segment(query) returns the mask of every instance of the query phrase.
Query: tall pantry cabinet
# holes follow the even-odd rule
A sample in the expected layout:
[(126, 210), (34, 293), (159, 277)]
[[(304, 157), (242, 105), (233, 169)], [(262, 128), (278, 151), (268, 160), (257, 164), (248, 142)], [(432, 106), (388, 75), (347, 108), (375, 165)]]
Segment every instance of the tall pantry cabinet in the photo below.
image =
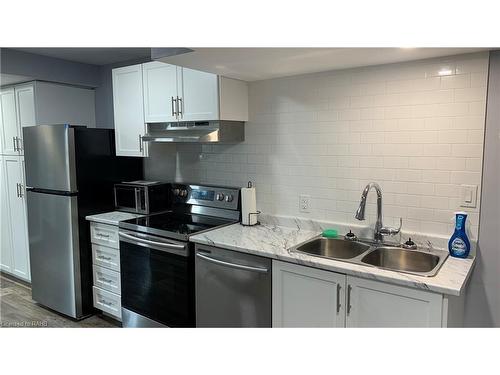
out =
[(94, 90), (52, 83), (35, 81), (22, 84), (0, 88), (0, 270), (29, 282), (30, 278), (29, 246), (26, 208), (24, 162), (24, 146), (22, 128), (30, 126), (66, 123), (95, 127), (95, 115)]

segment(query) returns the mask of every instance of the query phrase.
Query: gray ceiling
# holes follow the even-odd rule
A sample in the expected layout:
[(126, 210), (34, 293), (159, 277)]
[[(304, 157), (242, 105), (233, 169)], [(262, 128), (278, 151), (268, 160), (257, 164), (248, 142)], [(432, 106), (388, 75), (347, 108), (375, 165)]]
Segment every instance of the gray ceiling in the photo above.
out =
[(96, 65), (105, 65), (125, 61), (145, 58), (149, 58), (151, 55), (151, 48), (12, 48), (17, 50), (41, 55), (51, 57), (77, 62)]

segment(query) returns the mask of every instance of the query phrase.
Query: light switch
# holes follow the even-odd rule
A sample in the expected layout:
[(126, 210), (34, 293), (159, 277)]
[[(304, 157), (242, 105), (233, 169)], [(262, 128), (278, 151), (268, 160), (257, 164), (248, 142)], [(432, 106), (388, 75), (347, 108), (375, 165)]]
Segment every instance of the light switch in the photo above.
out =
[(460, 198), (461, 196), (461, 207), (476, 207), (477, 203), (477, 185), (461, 185)]

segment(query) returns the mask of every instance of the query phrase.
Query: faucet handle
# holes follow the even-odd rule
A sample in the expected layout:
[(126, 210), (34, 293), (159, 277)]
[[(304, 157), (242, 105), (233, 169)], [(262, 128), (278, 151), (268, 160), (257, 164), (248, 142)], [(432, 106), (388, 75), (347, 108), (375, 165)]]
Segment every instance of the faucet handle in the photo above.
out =
[(398, 228), (388, 227), (382, 227), (380, 230), (380, 234), (384, 235), (382, 236), (386, 236), (388, 235), (393, 236), (399, 233), (402, 227), (402, 218), (400, 218), (400, 223)]

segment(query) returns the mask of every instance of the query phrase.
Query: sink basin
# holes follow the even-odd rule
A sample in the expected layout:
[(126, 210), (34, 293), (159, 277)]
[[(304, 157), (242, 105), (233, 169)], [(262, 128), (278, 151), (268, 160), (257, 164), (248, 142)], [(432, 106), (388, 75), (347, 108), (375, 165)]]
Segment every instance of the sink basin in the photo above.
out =
[(292, 252), (298, 252), (318, 257), (341, 261), (364, 266), (371, 266), (383, 269), (412, 274), (420, 276), (429, 277), (435, 276), (448, 256), (448, 252), (439, 250), (433, 250), (430, 252), (426, 252), (401, 248), (396, 245), (381, 244), (368, 240), (349, 241), (344, 239), (336, 238), (327, 238), (319, 236), (293, 247), (289, 250)]
[(316, 256), (335, 259), (351, 259), (367, 251), (371, 246), (357, 242), (353, 242), (340, 239), (319, 237), (296, 247), (294, 250)]
[(364, 256), (360, 261), (363, 263), (390, 270), (420, 274), (427, 274), (428, 277), (436, 273), (446, 256), (403, 249), (390, 247), (379, 247)]

